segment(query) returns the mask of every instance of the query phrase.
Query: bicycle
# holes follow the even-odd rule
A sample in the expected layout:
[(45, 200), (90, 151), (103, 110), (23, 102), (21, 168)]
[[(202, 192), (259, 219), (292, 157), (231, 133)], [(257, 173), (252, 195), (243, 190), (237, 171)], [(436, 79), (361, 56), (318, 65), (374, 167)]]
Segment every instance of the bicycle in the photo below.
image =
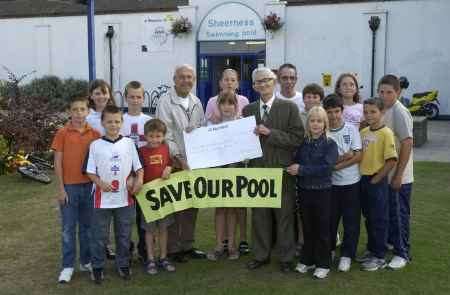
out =
[(53, 169), (53, 165), (46, 160), (40, 158), (35, 155), (31, 154), (26, 155), (16, 154), (16, 163), (18, 164), (17, 171), (24, 177), (41, 183), (48, 184), (52, 182), (51, 178), (48, 175), (46, 171), (47, 170)]

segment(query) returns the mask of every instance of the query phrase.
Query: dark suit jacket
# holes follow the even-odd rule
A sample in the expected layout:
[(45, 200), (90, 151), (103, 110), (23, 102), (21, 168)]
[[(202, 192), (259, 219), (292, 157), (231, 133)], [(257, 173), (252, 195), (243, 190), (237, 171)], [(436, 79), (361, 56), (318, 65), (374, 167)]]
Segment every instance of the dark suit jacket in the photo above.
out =
[[(298, 107), (291, 101), (275, 98), (269, 112), (268, 118), (264, 125), (272, 131), (268, 136), (260, 136), (260, 140), (264, 157), (250, 160), (249, 167), (267, 167), (265, 168), (286, 167), (292, 163), (296, 150), (302, 143), (304, 138), (304, 128), (299, 113)], [(242, 111), (244, 117), (255, 115), (257, 124), (263, 124), (261, 119), (260, 108), (260, 99), (248, 105)]]

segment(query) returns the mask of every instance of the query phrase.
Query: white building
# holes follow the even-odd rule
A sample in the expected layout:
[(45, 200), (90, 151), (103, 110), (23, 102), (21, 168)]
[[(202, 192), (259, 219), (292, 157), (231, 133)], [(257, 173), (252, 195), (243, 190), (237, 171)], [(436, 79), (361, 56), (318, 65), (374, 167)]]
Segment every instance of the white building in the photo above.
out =
[[(112, 52), (112, 79), (114, 90), (120, 90), (129, 80), (140, 80), (148, 90), (162, 84), (171, 84), (174, 66), (178, 64), (189, 63), (197, 66), (198, 78), (197, 93), (204, 102), (217, 91), (217, 79), (223, 68), (227, 66), (236, 68), (241, 74), (241, 92), (252, 97), (250, 77), (251, 70), (261, 64), (274, 68), (285, 62), (293, 63), (300, 69), (300, 89), (306, 84), (312, 82), (322, 83), (322, 74), (327, 73), (332, 75), (332, 85), (341, 72), (353, 72), (359, 77), (363, 97), (370, 96), (371, 81), (372, 33), (367, 22), (373, 16), (378, 16), (381, 22), (376, 34), (374, 82), (387, 73), (407, 76), (411, 84), (405, 95), (438, 88), (441, 105), (441, 114), (450, 115), (450, 40), (447, 30), (450, 26), (450, 1), (444, 0), (365, 1), (349, 0), (304, 0), (282, 1), (243, 0), (229, 1), (207, 0), (173, 1), (125, 0), (97, 0), (95, 21), (96, 43), (96, 76), (110, 82), (110, 52)], [(15, 0), (0, 0), (0, 64), (5, 65), (17, 73), (38, 71), (33, 77), (50, 74), (62, 77), (88, 78), (86, 8), (75, 1)], [(188, 18), (193, 24), (193, 32), (175, 38), (169, 33), (171, 20), (181, 15)], [(266, 32), (260, 22), (271, 12), (277, 13), (285, 24), (280, 30), (274, 33)], [(114, 30), (114, 35), (111, 39), (111, 51), (106, 33), (110, 25)], [(6, 79), (6, 73), (0, 71), (0, 79)], [(325, 91), (330, 92), (334, 89), (329, 85)]]

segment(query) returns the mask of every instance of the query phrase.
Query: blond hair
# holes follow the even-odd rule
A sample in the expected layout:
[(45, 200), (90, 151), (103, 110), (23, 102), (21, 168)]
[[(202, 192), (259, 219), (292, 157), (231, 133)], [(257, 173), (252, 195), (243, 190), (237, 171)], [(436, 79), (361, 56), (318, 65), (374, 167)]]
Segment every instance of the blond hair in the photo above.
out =
[(325, 110), (322, 106), (314, 106), (308, 111), (307, 115), (305, 131), (305, 137), (309, 139), (310, 141), (313, 137), (310, 128), (310, 118), (313, 116), (318, 116), (324, 123), (324, 129), (323, 131), (325, 136), (328, 137), (329, 129), (329, 123), (327, 114)]

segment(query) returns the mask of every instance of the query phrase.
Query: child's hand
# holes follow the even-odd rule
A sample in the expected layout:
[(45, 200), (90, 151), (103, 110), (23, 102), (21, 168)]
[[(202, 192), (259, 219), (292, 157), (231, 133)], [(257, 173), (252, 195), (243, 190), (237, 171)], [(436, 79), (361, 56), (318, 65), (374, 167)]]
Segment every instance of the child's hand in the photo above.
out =
[(171, 172), (172, 168), (168, 166), (169, 167), (167, 167), (163, 170), (161, 178), (164, 179), (169, 179), (170, 177)]
[(294, 176), (298, 175), (298, 173), (300, 166), (299, 164), (293, 164), (291, 165), (286, 168), (286, 172), (291, 175)]
[(143, 183), (142, 179), (141, 179), (138, 177), (136, 177), (134, 181), (133, 186), (131, 190), (131, 194), (135, 195), (136, 194), (141, 190)]
[(381, 181), (380, 180), (377, 176), (378, 176), (377, 174), (371, 178), (370, 183), (372, 184), (376, 184)]
[(59, 194), (57, 196), (57, 200), (59, 204), (63, 206), (63, 205), (67, 204), (69, 199), (68, 200), (68, 196), (65, 190), (63, 190), (65, 189), (61, 190)]
[(350, 150), (350, 152), (349, 150), (346, 154), (345, 152), (342, 156), (343, 158), (343, 160), (347, 160), (351, 159), (354, 155), (354, 152)]
[(127, 190), (130, 192), (132, 192), (134, 186), (135, 178), (133, 176), (129, 176), (127, 179), (126, 184)]
[(101, 188), (101, 190), (105, 192), (109, 192), (113, 191), (113, 189), (110, 183), (107, 183), (101, 180), (96, 184)]

